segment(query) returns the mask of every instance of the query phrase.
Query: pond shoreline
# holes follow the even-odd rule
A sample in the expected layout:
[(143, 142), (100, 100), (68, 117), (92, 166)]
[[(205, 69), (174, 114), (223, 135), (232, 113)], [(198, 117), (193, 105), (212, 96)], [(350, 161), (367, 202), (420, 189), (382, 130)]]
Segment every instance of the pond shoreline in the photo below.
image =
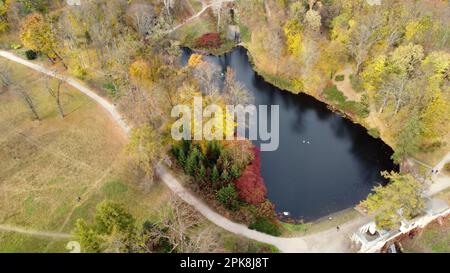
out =
[[(208, 61), (210, 60), (213, 62), (218, 62), (218, 64), (222, 66), (222, 69), (225, 69), (225, 66), (229, 66), (233, 68), (233, 69), (237, 69), (237, 67), (241, 67), (243, 70), (244, 71), (237, 70), (238, 75), (240, 75), (239, 79), (237, 80), (241, 81), (247, 85), (250, 83), (246, 80), (244, 79), (251, 79), (247, 77), (250, 76), (251, 75), (255, 75), (251, 77), (254, 77), (253, 81), (256, 81), (261, 83), (262, 85), (262, 82), (265, 82), (265, 85), (263, 83), (263, 86), (270, 86), (275, 89), (280, 89), (276, 91), (274, 91), (274, 94), (279, 94), (286, 99), (288, 98), (295, 99), (291, 102), (295, 104), (295, 101), (302, 101), (306, 103), (306, 107), (305, 109), (310, 109), (308, 108), (310, 105), (314, 105), (316, 106), (311, 106), (313, 110), (314, 109), (321, 109), (323, 110), (318, 110), (319, 112), (322, 111), (322, 112), (326, 110), (327, 113), (332, 113), (336, 116), (334, 117), (341, 117), (338, 119), (333, 121), (329, 120), (330, 123), (338, 122), (334, 124), (339, 127), (340, 126), (342, 126), (350, 128), (355, 128), (350, 130), (353, 132), (355, 132), (356, 135), (354, 137), (358, 136), (355, 140), (350, 142), (351, 143), (353, 143), (353, 145), (357, 145), (358, 146), (354, 146), (354, 151), (360, 151), (355, 153), (363, 155), (364, 154), (366, 154), (367, 156), (362, 156), (362, 158), (360, 159), (366, 158), (365, 160), (360, 162), (366, 162), (365, 164), (374, 164), (373, 167), (371, 167), (369, 168), (373, 170), (371, 171), (361, 171), (363, 172), (367, 175), (369, 175), (369, 176), (365, 177), (362, 177), (360, 178), (365, 180), (360, 180), (358, 179), (358, 175), (353, 172), (353, 171), (359, 169), (357, 168), (361, 168), (357, 166), (362, 166), (359, 164), (363, 164), (365, 163), (355, 163), (358, 165), (352, 165), (355, 159), (348, 161), (350, 163), (344, 163), (343, 165), (345, 168), (341, 170), (346, 170), (351, 172), (350, 176), (348, 176), (349, 180), (350, 181), (354, 181), (352, 182), (344, 183), (347, 185), (354, 183), (358, 183), (357, 184), (353, 184), (357, 187), (359, 193), (357, 195), (353, 195), (355, 196), (355, 201), (353, 204), (349, 204), (349, 206), (343, 206), (344, 203), (349, 203), (345, 201), (339, 205), (334, 208), (338, 209), (335, 211), (330, 207), (329, 206), (327, 210), (325, 207), (327, 206), (322, 207), (324, 208), (323, 211), (325, 212), (330, 209), (330, 213), (321, 214), (320, 216), (320, 212), (317, 219), (315, 216), (313, 216), (303, 215), (301, 211), (298, 211), (300, 212), (296, 214), (294, 209), (293, 211), (290, 210), (294, 208), (285, 207), (286, 203), (291, 201), (281, 201), (283, 202), (278, 205), (280, 205), (278, 211), (277, 209), (277, 214), (279, 215), (285, 211), (292, 212), (292, 219), (287, 219), (287, 222), (282, 220), (286, 220), (286, 218), (284, 217), (280, 217), (284, 219), (278, 219), (282, 222), (286, 222), (292, 224), (299, 223), (297, 224), (308, 223), (313, 223), (317, 221), (315, 220), (323, 220), (323, 218), (327, 218), (331, 215), (337, 212), (341, 211), (341, 209), (347, 209), (351, 208), (354, 209), (357, 204), (362, 200), (364, 200), (367, 196), (367, 195), (375, 185), (377, 182), (375, 181), (379, 181), (378, 183), (383, 183), (385, 182), (381, 182), (376, 178), (373, 175), (373, 171), (377, 172), (378, 175), (379, 173), (379, 171), (377, 171), (374, 169), (372, 168), (380, 168), (380, 166), (381, 166), (380, 172), (382, 170), (388, 169), (386, 170), (390, 170), (393, 168), (397, 169), (397, 166), (391, 167), (392, 166), (387, 167), (384, 165), (386, 167), (382, 167), (382, 165), (379, 165), (375, 162), (380, 162), (376, 159), (380, 158), (381, 162), (388, 160), (390, 162), (392, 162), (392, 160), (390, 160), (390, 155), (391, 155), (393, 151), (391, 147), (384, 142), (379, 138), (375, 138), (369, 135), (368, 132), (367, 128), (362, 124), (360, 122), (356, 122), (350, 115), (348, 115), (332, 105), (328, 104), (327, 102), (322, 99), (312, 95), (305, 92), (301, 92), (297, 93), (290, 91), (288, 90), (290, 89), (283, 88), (274, 83), (269, 79), (266, 77), (264, 77), (263, 73), (258, 72), (257, 68), (255, 71), (255, 67), (256, 67), (254, 63), (251, 59), (251, 54), (245, 46), (238, 45), (234, 47), (233, 48), (233, 49), (226, 54), (219, 54), (221, 55), (212, 54), (204, 50), (194, 49), (192, 49), (188, 47), (181, 47), (188, 52), (187, 55), (187, 59), (184, 59), (184, 62), (187, 62), (187, 60), (189, 57), (189, 55), (194, 53), (203, 55)], [(317, 181), (324, 182), (326, 183), (322, 185), (327, 185), (330, 183), (323, 180), (326, 179), (323, 175), (317, 175), (319, 176), (314, 175), (310, 172), (306, 170), (304, 170), (306, 175), (303, 179), (304, 182), (299, 182), (302, 180), (295, 180), (297, 181), (303, 185), (307, 185), (305, 186), (303, 186), (308, 188), (307, 184), (315, 188), (316, 190), (321, 187), (325, 187), (323, 186), (319, 186), (317, 187), (311, 184), (314, 181), (319, 182)], [(367, 147), (375, 147), (372, 145), (377, 145), (373, 143), (380, 143), (380, 144), (385, 146), (386, 148), (381, 149), (384, 151), (386, 151), (387, 155), (387, 157), (383, 156), (380, 154), (377, 156), (371, 153), (368, 151), (375, 149), (373, 148), (362, 148), (362, 150), (355, 147), (365, 147), (365, 144), (361, 142), (364, 138), (365, 139), (367, 138), (370, 140)], [(254, 87), (250, 87), (252, 91), (253, 92), (257, 92), (255, 95), (260, 99), (261, 99), (261, 96), (264, 97), (266, 97), (262, 94), (266, 94), (267, 96), (267, 92), (269, 92), (270, 94), (270, 91), (269, 91), (261, 93), (260, 92), (261, 95), (256, 95), (256, 94), (259, 94), (258, 89), (259, 88), (266, 88), (266, 90), (269, 90), (270, 90), (270, 87), (267, 89), (268, 87), (262, 87), (262, 86), (256, 87), (255, 85), (251, 85)], [(274, 176), (277, 172), (276, 170), (275, 173), (273, 168), (271, 174), (267, 173), (263, 176), (270, 181), (272, 181), (272, 187), (275, 185), (273, 181), (279, 181)], [(269, 195), (269, 200), (274, 201), (275, 201), (275, 204), (277, 204), (276, 200), (282, 200), (278, 198), (280, 193), (279, 191), (274, 191), (272, 196)], [(368, 184), (362, 185), (364, 184), (358, 184), (361, 183), (357, 181), (364, 181), (372, 183), (376, 183), (372, 186), (369, 186), (367, 193), (364, 193), (362, 196), (362, 191), (365, 191), (360, 189), (365, 188), (367, 189), (368, 185)], [(277, 161), (273, 161), (273, 156), (265, 157), (267, 158), (266, 163), (266, 164), (271, 164), (268, 162), (274, 162), (280, 162), (280, 155), (275, 155), (275, 157), (278, 157)], [(340, 191), (342, 190), (337, 190), (336, 195), (339, 191), (340, 192), (339, 195), (340, 196), (342, 197), (337, 197), (338, 195), (332, 198), (338, 198), (338, 200), (342, 200), (343, 197), (341, 196), (344, 196), (349, 195)], [(239, 60), (244, 56), (248, 59), (245, 61), (246, 65), (244, 64), (240, 64)], [(282, 180), (285, 181), (280, 183), (282, 183), (286, 182), (291, 179), (296, 179), (293, 177), (300, 177), (298, 176), (291, 176), (289, 179), (289, 176)], [(301, 149), (307, 149), (308, 151), (308, 147), (306, 146), (301, 146), (305, 148), (302, 148), (300, 147), (301, 145), (297, 147), (296, 150)], [(326, 140), (319, 135), (316, 135), (320, 141), (323, 141)], [(284, 126), (282, 124), (285, 124), (285, 127), (288, 121), (285, 120), (281, 123), (280, 122), (280, 126)], [(292, 141), (293, 140), (292, 137), (287, 137), (291, 139), (286, 141), (291, 141), (287, 143), (295, 144)], [(306, 153), (310, 155), (308, 156), (313, 156), (312, 159), (316, 158), (316, 159), (318, 158), (309, 152)], [(296, 173), (298, 174), (299, 169), (293, 169), (292, 173)], [(339, 172), (335, 167), (334, 170), (329, 170), (333, 173)], [(305, 136), (306, 137), (308, 138), (311, 137), (315, 137), (312, 135), (308, 136), (303, 134), (303, 140)], [(322, 198), (319, 196), (324, 196), (328, 194), (326, 193), (322, 193), (324, 194), (318, 195), (318, 198)], [(370, 159), (372, 160), (366, 161), (368, 155), (370, 154), (372, 155), (368, 157), (373, 159)], [(303, 169), (306, 165), (304, 164), (303, 163), (301, 168), (299, 164), (300, 170)], [(290, 107), (284, 109), (291, 109), (291, 112), (295, 107), (294, 105), (293, 108)], [(302, 136), (302, 134), (298, 135), (296, 135), (298, 136), (293, 138), (295, 139)], [(234, 55), (235, 53), (234, 51), (237, 51), (241, 53), (236, 53), (241, 55)], [(245, 74), (245, 70), (247, 69), (248, 73), (249, 73), (248, 76)], [(271, 104), (270, 102), (266, 101), (267, 102), (262, 102), (264, 104)], [(359, 139), (359, 141), (357, 143), (353, 142), (357, 139)], [(344, 156), (343, 158), (347, 158), (345, 154), (348, 152), (344, 152)], [(339, 179), (346, 179), (341, 175)], [(288, 136), (294, 136), (297, 134), (291, 135), (288, 132)], [(306, 155), (302, 152), (303, 156), (303, 160), (305, 160), (304, 156)], [(319, 171), (320, 167), (317, 167), (316, 171)], [(291, 200), (288, 198), (293, 197), (289, 195), (291, 197), (285, 197), (289, 199), (285, 199), (287, 200)], [(312, 210), (320, 211), (320, 209), (314, 209)], [(323, 142), (324, 144), (327, 143), (333, 143), (331, 142)], [(339, 149), (338, 149), (335, 151), (344, 151)], [(334, 186), (331, 187), (330, 190), (334, 189)], [(327, 202), (336, 202), (334, 201), (324, 201)], [(310, 208), (312, 207), (307, 205), (305, 208), (309, 207)], [(326, 160), (326, 162), (333, 162), (328, 160)], [(304, 133), (308, 134), (308, 130)], [(369, 174), (369, 172), (372, 172), (372, 173), (370, 176)], [(296, 122), (293, 120), (291, 120), (291, 122)], [(250, 70), (251, 69), (254, 71), (250, 72)], [(319, 127), (316, 128), (324, 128), (319, 126)], [(277, 166), (276, 169), (280, 170)], [(308, 104), (308, 102), (310, 103), (314, 103), (312, 104)], [(338, 120), (342, 119), (342, 122)], [(326, 131), (321, 132), (324, 133), (326, 133)], [(363, 135), (367, 136), (365, 137), (361, 136)], [(292, 162), (288, 164), (292, 165)], [(294, 186), (298, 188), (300, 186)], [(322, 153), (324, 152), (321, 148)], [(233, 63), (235, 65), (230, 65)], [(334, 136), (336, 137), (340, 138), (338, 136)], [(315, 166), (320, 166), (316, 164)], [(283, 91), (284, 92), (279, 92), (279, 91)], [(283, 134), (286, 135), (286, 132)], [(298, 154), (298, 151), (295, 153)], [(335, 180), (338, 181), (342, 181), (340, 180)], [(304, 222), (301, 220), (304, 219)], [(346, 124), (345, 126), (342, 124)], [(336, 156), (340, 154), (336, 154)], [(375, 166), (379, 166), (379, 167), (375, 167)], [(266, 168), (266, 170), (270, 170), (268, 169)], [(305, 196), (305, 198), (309, 198), (307, 197)], [(286, 151), (285, 149), (282, 150)], [(267, 167), (269, 165), (266, 165), (266, 166)], [(261, 92), (263, 90), (259, 91)], [(260, 104), (261, 102), (261, 101), (259, 102)], [(282, 105), (284, 105), (283, 102)], [(331, 141), (333, 141), (332, 138)], [(316, 142), (315, 142), (316, 144), (318, 143)], [(367, 154), (368, 152), (370, 153), (368, 154)], [(272, 159), (270, 159), (268, 158), (272, 158)], [(272, 167), (274, 167), (273, 164)], [(246, 68), (243, 67), (248, 67)], [(253, 80), (248, 80), (251, 81)], [(311, 130), (310, 133), (312, 132)], [(377, 149), (379, 148), (374, 148)], [(373, 162), (371, 163), (368, 162)], [(276, 198), (274, 199), (271, 198)], [(349, 198), (352, 199), (354, 198)], [(350, 171), (349, 169), (350, 167)], [(267, 174), (267, 178), (266, 176)], [(284, 202), (284, 206), (283, 204)]]
[[(206, 49), (200, 49), (191, 47), (187, 45), (179, 45), (182, 47), (188, 48), (194, 53), (207, 56), (213, 56), (217, 57), (225, 54), (230, 52), (236, 48), (242, 47), (242, 48), (246, 49), (249, 60), (256, 74), (264, 79), (268, 83), (276, 87), (282, 91), (291, 93), (297, 95), (301, 93), (302, 94), (309, 96), (322, 103), (324, 103), (329, 110), (345, 118), (355, 124), (362, 126), (367, 132), (371, 129), (367, 124), (356, 119), (347, 113), (343, 110), (333, 105), (322, 97), (318, 96), (302, 91), (296, 92), (280, 85), (265, 75), (266, 73), (261, 72), (261, 71), (255, 63), (252, 55), (250, 50), (244, 43), (240, 43), (223, 52), (217, 53), (212, 52)], [(381, 133), (379, 138), (395, 152), (394, 145), (381, 136)]]

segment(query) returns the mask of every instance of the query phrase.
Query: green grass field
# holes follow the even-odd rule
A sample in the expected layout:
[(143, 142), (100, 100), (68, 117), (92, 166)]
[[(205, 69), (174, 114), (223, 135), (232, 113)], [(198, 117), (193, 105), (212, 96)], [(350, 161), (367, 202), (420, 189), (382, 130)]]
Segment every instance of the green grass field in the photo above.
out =
[(448, 218), (444, 220), (442, 225), (435, 223), (430, 224), (423, 232), (411, 239), (407, 238), (401, 242), (405, 252), (422, 253), (450, 253), (450, 219)]

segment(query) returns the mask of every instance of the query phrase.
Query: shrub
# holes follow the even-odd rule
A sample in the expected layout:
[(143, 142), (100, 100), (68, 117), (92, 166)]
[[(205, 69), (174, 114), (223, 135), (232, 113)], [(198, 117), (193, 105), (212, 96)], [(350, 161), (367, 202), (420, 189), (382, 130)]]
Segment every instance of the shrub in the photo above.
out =
[(261, 217), (269, 219), (274, 219), (276, 215), (275, 208), (275, 207), (272, 202), (266, 199), (265, 201), (257, 206), (256, 209), (255, 213), (257, 217)]
[(255, 230), (262, 232), (275, 236), (280, 236), (281, 232), (277, 224), (270, 220), (266, 218), (262, 217), (258, 217), (254, 222), (249, 225), (249, 228)]
[(200, 153), (197, 147), (194, 147), (190, 152), (186, 160), (185, 168), (185, 172), (189, 175), (193, 176), (195, 174), (195, 170), (198, 168), (199, 164)]
[(345, 77), (344, 75), (336, 75), (335, 80), (335, 81), (340, 82), (340, 81), (344, 81)]
[(260, 158), (259, 151), (255, 146), (253, 149), (255, 156), (251, 164), (247, 166), (239, 179), (235, 183), (240, 198), (244, 201), (248, 203), (253, 205), (257, 205), (265, 201), (267, 192), (263, 179), (260, 173)]
[(346, 101), (347, 98), (345, 96), (340, 90), (339, 91), (335, 85), (333, 85), (333, 86), (325, 88), (323, 92), (327, 100), (333, 101), (339, 103), (337, 104), (341, 104)]
[(72, 68), (72, 74), (76, 77), (82, 80), (84, 80), (87, 75), (87, 74), (86, 70), (79, 65), (76, 65), (76, 66)]
[(360, 76), (351, 74), (349, 77), (351, 85), (354, 90), (359, 93), (364, 91), (363, 82), (363, 81)]
[(25, 53), (27, 59), (30, 60), (35, 60), (37, 57), (37, 53), (35, 51), (31, 50), (27, 50)]
[(216, 192), (216, 199), (225, 206), (230, 209), (236, 209), (238, 206), (238, 194), (237, 194), (235, 186), (233, 184), (229, 184), (229, 185), (223, 187)]
[(207, 33), (196, 39), (195, 44), (197, 47), (206, 48), (219, 48), (221, 44), (221, 42), (220, 35), (217, 33)]
[(211, 173), (211, 181), (214, 183), (218, 182), (220, 178), (220, 176), (217, 168), (215, 164), (214, 166)]
[(103, 87), (107, 92), (109, 96), (114, 97), (118, 96), (117, 95), (118, 90), (117, 89), (115, 85), (111, 82), (108, 82), (104, 84)]
[(16, 50), (22, 48), (22, 45), (17, 43), (14, 43), (10, 45), (11, 49)]

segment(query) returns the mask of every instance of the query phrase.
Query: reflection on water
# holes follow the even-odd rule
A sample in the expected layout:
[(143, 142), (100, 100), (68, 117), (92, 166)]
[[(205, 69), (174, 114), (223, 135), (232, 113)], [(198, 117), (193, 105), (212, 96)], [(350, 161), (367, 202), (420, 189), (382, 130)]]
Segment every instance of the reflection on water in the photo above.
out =
[[(230, 66), (235, 72), (235, 78), (244, 84), (248, 90), (254, 94), (256, 105), (280, 105), (280, 144), (277, 151), (261, 153), (261, 162), (262, 172), (268, 191), (268, 197), (276, 206), (277, 211), (281, 212), (288, 211), (294, 217), (313, 220), (343, 209), (353, 206), (366, 197), (369, 192), (376, 184), (385, 182), (379, 171), (397, 169), (390, 159), (392, 150), (383, 142), (368, 135), (363, 127), (359, 126), (327, 109), (326, 105), (304, 94), (296, 95), (288, 92), (282, 91), (266, 82), (254, 72), (248, 58), (246, 48), (236, 48), (232, 51), (222, 56), (207, 56), (206, 60), (220, 65), (224, 71)], [(189, 49), (183, 49), (183, 62), (186, 63), (191, 53)]]

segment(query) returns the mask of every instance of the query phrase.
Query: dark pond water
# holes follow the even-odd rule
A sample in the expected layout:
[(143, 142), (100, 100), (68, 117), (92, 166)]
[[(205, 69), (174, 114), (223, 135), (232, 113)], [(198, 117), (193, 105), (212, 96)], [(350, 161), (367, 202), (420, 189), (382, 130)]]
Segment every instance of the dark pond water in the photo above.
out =
[[(385, 183), (379, 171), (397, 169), (390, 159), (392, 150), (380, 140), (370, 137), (363, 127), (355, 124), (328, 109), (325, 104), (305, 94), (296, 95), (279, 89), (268, 83), (254, 72), (248, 58), (246, 49), (239, 47), (226, 54), (218, 57), (212, 56), (206, 56), (206, 60), (220, 65), (224, 71), (230, 66), (235, 72), (235, 78), (244, 84), (249, 91), (253, 94), (257, 105), (279, 105), (280, 113), (279, 127), (280, 131), (280, 138), (279, 147), (275, 152), (261, 152), (261, 169), (268, 191), (268, 197), (275, 205), (278, 212), (289, 212), (293, 218), (302, 218), (307, 221), (314, 220), (327, 215), (353, 206), (366, 197), (371, 190), (377, 183)], [(191, 53), (190, 49), (183, 49), (183, 62), (186, 63)]]

